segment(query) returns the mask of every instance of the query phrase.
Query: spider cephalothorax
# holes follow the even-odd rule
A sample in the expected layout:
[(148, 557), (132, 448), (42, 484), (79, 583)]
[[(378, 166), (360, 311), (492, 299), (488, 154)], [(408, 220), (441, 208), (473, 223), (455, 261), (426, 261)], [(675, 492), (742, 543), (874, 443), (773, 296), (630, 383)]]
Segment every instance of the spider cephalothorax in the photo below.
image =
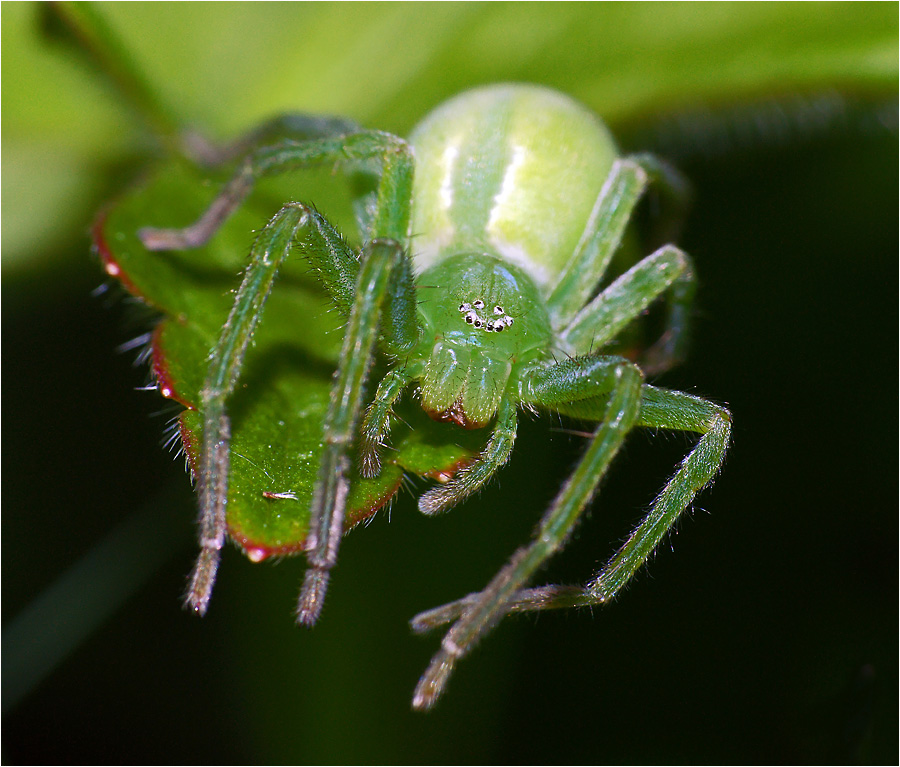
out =
[(487, 425), (494, 416), (515, 368), (546, 355), (552, 336), (548, 318), (539, 301), (539, 294), (529, 277), (516, 267), (494, 256), (467, 254), (448, 258), (424, 272), (418, 281), (423, 299), (418, 308), (424, 330), (421, 344), (421, 405), (434, 419), (453, 422), (465, 428), (480, 428)]
[[(328, 162), (371, 178), (370, 191), (355, 201), (362, 247), (354, 251), (321, 213), (302, 203), (287, 203), (257, 236), (243, 282), (212, 354), (200, 402), (204, 432), (197, 464), (202, 549), (187, 600), (200, 614), (206, 610), (227, 529), (231, 426), (226, 405), (280, 265), (298, 240), (336, 306), (347, 316), (343, 347), (322, 432), (319, 473), (313, 491), (306, 551), (309, 563), (297, 617), (308, 626), (317, 620), (343, 532), (346, 500), (354, 479), (352, 455), (365, 477), (382, 472), (382, 448), (390, 443), (393, 407), (406, 390), (417, 387), (422, 408), (433, 418), (467, 428), (488, 427), (491, 434), (480, 453), (419, 498), (419, 509), (430, 514), (446, 510), (481, 488), (511, 457), (519, 409), (547, 410), (596, 422), (595, 431), (581, 460), (541, 520), (533, 540), (518, 551), (485, 589), (413, 619), (418, 632), (452, 622), (440, 650), (417, 688), (413, 706), (426, 709), (437, 699), (456, 662), (508, 612), (603, 603), (616, 594), (650, 555), (686, 507), (719, 470), (728, 444), (731, 420), (727, 410), (699, 397), (646, 385), (641, 366), (605, 350), (656, 298), (666, 299), (666, 329), (648, 357), (657, 372), (681, 357), (693, 288), (692, 263), (680, 249), (666, 244), (609, 282), (603, 279), (633, 210), (648, 183), (669, 199), (678, 197), (682, 186), (676, 173), (652, 157), (619, 158), (610, 134), (593, 114), (564, 95), (535, 86), (503, 85), (471, 91), (447, 102), (424, 119), (407, 140), (337, 119), (291, 118), (292, 139), (253, 150), (231, 182), (194, 225), (182, 230), (142, 230), (143, 243), (150, 249), (193, 247), (208, 240), (260, 176)], [(615, 556), (583, 587), (525, 588), (536, 570), (562, 546), (629, 432), (638, 427), (695, 432), (700, 439)], [(379, 351), (389, 364), (373, 395), (366, 396), (365, 379)], [(266, 498), (297, 497), (274, 487)]]

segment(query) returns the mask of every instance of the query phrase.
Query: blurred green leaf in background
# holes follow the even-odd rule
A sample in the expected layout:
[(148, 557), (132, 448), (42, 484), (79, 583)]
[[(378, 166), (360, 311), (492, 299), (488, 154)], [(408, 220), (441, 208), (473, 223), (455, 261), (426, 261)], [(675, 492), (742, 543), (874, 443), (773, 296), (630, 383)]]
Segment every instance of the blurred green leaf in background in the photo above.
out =
[[(896, 357), (898, 21), (896, 4), (255, 3), (46, 5), (8, 2), (2, 5), (4, 418), (3, 611), (4, 760), (11, 762), (593, 763), (894, 762), (897, 757), (897, 608)], [(441, 705), (426, 718), (408, 711), (409, 694), (438, 640), (412, 638), (405, 623), (414, 613), (477, 589), (528, 535), (582, 445), (544, 420), (527, 425), (509, 467), (487, 492), (440, 520), (422, 519), (407, 497), (346, 540), (324, 618), (312, 633), (294, 629), (290, 613), (303, 562), (254, 566), (229, 550), (211, 614), (201, 622), (179, 610), (179, 597), (192, 559), (194, 502), (185, 476), (158, 446), (167, 420), (178, 413), (154, 393), (136, 393), (147, 373), (113, 350), (151, 327), (140, 306), (93, 292), (104, 276), (88, 255), (90, 222), (103, 203), (121, 194), (168, 145), (166, 134), (187, 126), (216, 141), (233, 138), (274, 113), (299, 110), (347, 115), (366, 125), (403, 134), (431, 107), (464, 88), (495, 81), (531, 81), (564, 90), (605, 117), (628, 150), (653, 150), (675, 160), (695, 185), (695, 206), (682, 243), (695, 258), (701, 280), (692, 356), (661, 383), (727, 401), (736, 418), (735, 445), (722, 475), (661, 555), (616, 604), (603, 610), (508, 620), (462, 668)], [(546, 581), (579, 582), (610, 553), (685, 450), (682, 441), (633, 438), (576, 540), (547, 570)]]

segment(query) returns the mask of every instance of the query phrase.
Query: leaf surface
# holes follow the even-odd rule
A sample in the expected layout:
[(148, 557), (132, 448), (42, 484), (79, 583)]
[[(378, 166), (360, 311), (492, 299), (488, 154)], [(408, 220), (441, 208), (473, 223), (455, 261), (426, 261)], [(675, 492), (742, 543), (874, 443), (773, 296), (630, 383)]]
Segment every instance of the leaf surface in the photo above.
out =
[[(246, 356), (243, 372), (228, 407), (232, 422), (231, 466), (227, 526), (232, 537), (255, 561), (300, 550), (309, 525), (309, 508), (321, 455), (322, 428), (339, 351), (343, 321), (307, 269), (299, 251), (283, 267)], [(277, 208), (271, 201), (272, 188), (252, 197), (203, 248), (181, 252), (148, 252), (139, 241), (136, 231), (146, 225), (181, 225), (192, 221), (207, 205), (222, 179), (210, 180), (186, 162), (172, 161), (152, 173), (149, 178), (112, 205), (94, 227), (95, 246), (107, 271), (131, 293), (164, 315), (152, 336), (152, 365), (161, 393), (185, 406), (178, 426), (190, 465), (196, 466), (202, 439), (202, 414), (197, 410), (210, 354), (229, 311), (254, 232)], [(348, 528), (365, 519), (394, 497), (405, 472), (444, 479), (471, 458), (485, 436), (430, 421), (413, 402), (408, 404), (397, 423), (381, 476), (365, 480), (354, 474), (347, 512)], [(377, 366), (369, 385), (377, 383)]]

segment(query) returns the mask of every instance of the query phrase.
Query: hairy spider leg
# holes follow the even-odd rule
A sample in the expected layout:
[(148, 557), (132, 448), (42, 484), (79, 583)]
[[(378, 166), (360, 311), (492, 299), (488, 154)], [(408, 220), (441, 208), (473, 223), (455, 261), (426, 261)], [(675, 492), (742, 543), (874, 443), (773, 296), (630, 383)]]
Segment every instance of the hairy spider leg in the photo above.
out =
[(638, 153), (627, 158), (640, 166), (648, 176), (648, 184), (657, 197), (653, 210), (653, 225), (648, 233), (647, 246), (654, 250), (661, 245), (677, 240), (681, 232), (693, 196), (690, 183), (676, 168), (660, 158), (648, 153)]
[(419, 377), (418, 368), (402, 367), (389, 370), (378, 386), (373, 400), (365, 414), (360, 431), (360, 472), (363, 477), (370, 478), (378, 476), (382, 467), (380, 452), (390, 431), (390, 420), (393, 413), (393, 406), (402, 394), (405, 388)]
[[(669, 289), (676, 294), (673, 300), (677, 303), (680, 312), (684, 307), (684, 301), (691, 299), (694, 274), (690, 258), (682, 251), (673, 245), (666, 245), (643, 259), (611, 283), (574, 317), (562, 333), (563, 340), (577, 352), (583, 354), (602, 347), (613, 339), (657, 298)], [(677, 338), (679, 346), (683, 344), (684, 325), (680, 324), (667, 331)]]
[[(381, 315), (382, 303), (387, 303), (380, 328), (386, 350), (396, 353), (413, 346), (419, 335), (411, 264), (399, 245), (407, 236), (413, 165), (408, 145), (396, 136), (376, 131), (362, 131), (352, 134), (300, 142), (288, 141), (255, 150), (198, 221), (183, 229), (144, 229), (139, 233), (148, 249), (187, 248), (204, 244), (245, 197), (258, 177), (330, 161), (360, 168), (379, 162), (381, 171), (371, 223), (371, 241), (364, 253), (375, 254), (372, 269), (362, 268), (335, 229), (314, 208), (290, 202), (264, 227), (251, 251), (250, 263), (223, 331), (211, 357), (210, 368), (201, 398), (204, 411), (204, 445), (200, 463), (200, 553), (186, 601), (201, 615), (206, 612), (226, 532), (230, 428), (225, 403), (238, 378), (246, 347), (259, 320), (279, 267), (303, 228), (309, 247), (304, 254), (320, 275), (339, 308), (360, 315), (345, 339), (352, 353), (343, 354), (330, 401), (326, 439), (336, 440), (326, 449), (321, 472), (329, 481), (314, 494), (308, 552), (313, 572), (301, 593), (298, 620), (311, 626), (319, 613), (339, 543), (335, 519), (342, 521), (344, 493), (348, 446), (340, 437), (347, 424), (356, 424), (361, 406), (365, 373), (373, 350), (369, 338), (378, 334), (379, 323), (359, 329), (362, 322)], [(366, 294), (374, 283), (376, 292), (361, 300), (357, 287), (365, 272)]]
[[(660, 375), (685, 359), (689, 340), (688, 327), (696, 286), (693, 270), (691, 264), (673, 284), (668, 295), (664, 330), (659, 339), (641, 355), (639, 364), (647, 376)], [(667, 163), (650, 154), (641, 154), (631, 157), (647, 172), (650, 184), (660, 197), (661, 215), (657, 216), (650, 239), (653, 247), (676, 240), (682, 227), (691, 197), (690, 185), (680, 173)]]
[(309, 626), (315, 623), (321, 611), (331, 571), (337, 560), (339, 546), (344, 530), (344, 514), (350, 483), (350, 452), (356, 439), (356, 429), (365, 391), (365, 383), (380, 330), (382, 309), (388, 295), (390, 283), (397, 269), (410, 269), (410, 264), (397, 240), (374, 240), (365, 247), (356, 292), (356, 298), (345, 332), (341, 355), (324, 424), (324, 450), (311, 507), (311, 521), (306, 546), (309, 563), (298, 604), (297, 621)]
[(444, 512), (471, 495), (487, 483), (490, 479), (508, 460), (515, 441), (517, 426), (516, 402), (505, 395), (499, 403), (494, 426), (486, 447), (473, 461), (456, 474), (445, 484), (435, 486), (420, 496), (418, 504), (420, 511), (425, 514), (432, 515)]
[(684, 393), (645, 385), (642, 391), (641, 412), (639, 425), (652, 428), (660, 428), (694, 432), (702, 435), (695, 447), (686, 457), (654, 502), (649, 512), (606, 566), (588, 585), (587, 590), (593, 602), (603, 603), (610, 600), (629, 580), (655, 549), (699, 491), (710, 483), (721, 468), (730, 438), (732, 419), (728, 410), (705, 399)]
[[(692, 195), (689, 182), (678, 170), (664, 161), (650, 154), (639, 154), (629, 157), (647, 173), (649, 187), (657, 196), (654, 214), (654, 224), (646, 240), (654, 248), (677, 240), (685, 220)], [(689, 340), (688, 327), (696, 284), (691, 263), (675, 281), (668, 292), (664, 330), (658, 340), (640, 356), (639, 364), (646, 376), (659, 375), (682, 361), (686, 355)]]
[(412, 706), (420, 710), (430, 708), (440, 695), (457, 661), (508, 612), (508, 604), (532, 574), (564, 544), (628, 433), (636, 423), (640, 409), (642, 373), (635, 365), (619, 357), (579, 357), (550, 366), (532, 376), (527, 387), (535, 399), (567, 401), (609, 394), (604, 415), (585, 454), (542, 519), (532, 543), (516, 552), (491, 582), (464, 611), (442, 640), (441, 647), (417, 685)]
[(578, 313), (595, 293), (614, 255), (622, 241), (623, 235), (637, 204), (648, 187), (659, 195), (662, 203), (653, 234), (652, 242), (669, 242), (681, 226), (690, 197), (689, 184), (678, 171), (652, 155), (635, 155), (615, 161), (600, 193), (575, 251), (548, 296), (548, 305), (553, 316), (566, 320)]
[[(214, 146), (203, 137), (189, 132), (181, 139), (187, 154), (206, 167), (217, 167), (245, 155), (264, 140), (268, 140), (270, 148), (275, 138), (282, 138), (281, 144), (302, 142), (360, 132), (359, 125), (345, 118), (308, 115), (294, 113), (276, 117), (225, 147)], [(166, 250), (187, 249), (203, 245), (218, 229), (252, 189), (254, 179), (252, 155), (248, 155), (241, 166), (204, 213), (194, 224), (180, 229), (171, 228), (161, 229), (150, 227), (143, 228), (138, 233), (148, 250)]]
[(350, 463), (349, 454), (354, 442), (365, 391), (365, 379), (380, 335), (385, 351), (398, 355), (412, 348), (418, 340), (421, 330), (416, 314), (416, 295), (411, 261), (401, 246), (407, 236), (414, 163), (407, 145), (389, 134), (377, 134), (391, 144), (382, 154), (382, 166), (371, 230), (376, 236), (364, 249), (364, 257), (344, 338), (341, 356), (325, 421), (324, 435), (325, 449), (311, 509), (311, 525), (306, 547), (309, 565), (298, 603), (297, 618), (300, 623), (312, 627), (320, 614), (331, 570), (336, 562), (341, 537)]
[(559, 321), (567, 321), (581, 309), (596, 291), (614, 255), (621, 243), (624, 232), (635, 208), (647, 184), (647, 174), (641, 166), (627, 158), (615, 161), (599, 194), (578, 245), (553, 287), (547, 300), (551, 315)]

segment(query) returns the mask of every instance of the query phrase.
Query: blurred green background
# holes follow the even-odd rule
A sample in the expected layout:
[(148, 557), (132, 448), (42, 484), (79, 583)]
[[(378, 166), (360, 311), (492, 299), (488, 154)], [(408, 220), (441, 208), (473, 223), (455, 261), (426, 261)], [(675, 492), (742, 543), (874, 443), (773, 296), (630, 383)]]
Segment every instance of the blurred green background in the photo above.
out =
[[(895, 4), (648, 5), (638, 4), (99, 4), (90, 8), (112, 33), (158, 107), (153, 125), (130, 94), (100, 74), (121, 56), (94, 61), (73, 44), (70, 28), (43, 5), (7, 2), (2, 8), (3, 120), (2, 272), (4, 430), (2, 542), (4, 761), (12, 763), (726, 763), (895, 762), (897, 758), (897, 333), (897, 10)], [(681, 244), (696, 258), (700, 281), (692, 355), (659, 383), (727, 401), (737, 419), (733, 449), (717, 483), (618, 602), (607, 609), (507, 619), (460, 667), (440, 705), (428, 716), (409, 712), (412, 689), (440, 637), (413, 638), (406, 625), (411, 615), (481, 587), (532, 528), (582, 448), (582, 439), (555, 431), (549, 419), (526, 423), (511, 465), (483, 496), (438, 519), (423, 519), (408, 495), (345, 540), (325, 615), (312, 633), (295, 628), (290, 617), (304, 562), (256, 565), (227, 550), (210, 614), (201, 622), (181, 610), (179, 600), (193, 557), (194, 500), (182, 467), (159, 448), (165, 422), (177, 412), (156, 394), (136, 392), (148, 374), (114, 349), (148, 328), (134, 302), (94, 293), (105, 277), (89, 253), (88, 227), (96, 211), (163, 151), (155, 129), (190, 124), (216, 140), (235, 136), (271, 113), (294, 109), (350, 115), (365, 125), (405, 133), (432, 105), (469, 86), (504, 80), (539, 82), (569, 92), (607, 118), (627, 150), (651, 150), (674, 160), (695, 184), (696, 201)], [(582, 582), (615, 548), (689, 445), (681, 436), (635, 434), (571, 546), (543, 572), (539, 582)]]

